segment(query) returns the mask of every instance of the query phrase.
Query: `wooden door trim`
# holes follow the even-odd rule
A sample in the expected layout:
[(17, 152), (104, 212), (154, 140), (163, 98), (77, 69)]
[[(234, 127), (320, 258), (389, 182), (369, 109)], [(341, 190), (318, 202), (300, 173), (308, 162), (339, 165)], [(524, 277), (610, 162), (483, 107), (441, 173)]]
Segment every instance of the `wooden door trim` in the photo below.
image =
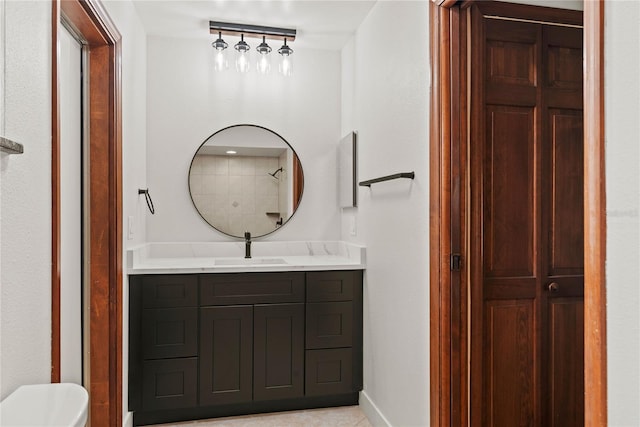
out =
[[(466, 426), (468, 422), (469, 388), (466, 368), (454, 362), (466, 359), (467, 337), (464, 330), (456, 332), (456, 325), (465, 325), (469, 315), (465, 300), (456, 285), (448, 262), (453, 247), (450, 239), (452, 228), (451, 208), (452, 204), (452, 146), (464, 148), (463, 133), (457, 131), (468, 126), (461, 115), (467, 99), (460, 99), (460, 83), (466, 81), (466, 37), (460, 30), (459, 10), (475, 1), (434, 0), (430, 5), (431, 106), (430, 121), (430, 399), (430, 414), (431, 426)], [(590, 426), (607, 426), (606, 358), (605, 246), (606, 242), (604, 149), (604, 0), (584, 1), (584, 43), (586, 63), (584, 81), (585, 149), (584, 187), (585, 191), (585, 270), (584, 274), (585, 326), (585, 425)], [(467, 275), (465, 262), (468, 258), (469, 249), (462, 240), (461, 245), (463, 277)], [(452, 70), (453, 58), (459, 58), (458, 63), (463, 70)], [(466, 203), (463, 189), (456, 196), (459, 202)], [(465, 180), (468, 172), (465, 166), (460, 172), (460, 179)], [(459, 219), (464, 231), (465, 219), (462, 215)]]
[(58, 51), (57, 47), (61, 16), (65, 19), (84, 40), (89, 49), (88, 58), (88, 107), (89, 137), (88, 146), (89, 230), (88, 243), (89, 247), (90, 319), (90, 339), (89, 384), (91, 425), (122, 426), (122, 232), (121, 71), (121, 36), (99, 0), (52, 0), (52, 251), (52, 382), (60, 382), (60, 139)]
[(585, 423), (586, 427), (607, 426), (607, 366), (606, 343), (606, 272), (605, 268), (606, 246), (605, 145), (604, 132), (605, 128), (604, 99), (604, 0), (584, 2), (585, 65), (584, 86), (584, 185), (585, 189), (584, 210), (585, 243), (584, 300), (585, 326)]

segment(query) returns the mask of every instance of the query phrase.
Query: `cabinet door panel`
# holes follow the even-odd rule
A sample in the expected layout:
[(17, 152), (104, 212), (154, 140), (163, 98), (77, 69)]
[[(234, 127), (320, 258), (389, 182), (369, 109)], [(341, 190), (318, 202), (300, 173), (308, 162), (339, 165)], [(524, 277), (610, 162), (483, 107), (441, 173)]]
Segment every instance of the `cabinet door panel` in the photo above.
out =
[(304, 368), (304, 304), (273, 304), (271, 305), (255, 305), (254, 310), (254, 400), (260, 400), (283, 399), (303, 396)]
[(197, 308), (183, 308), (145, 309), (142, 316), (143, 359), (154, 359), (178, 357), (189, 357), (197, 355)]
[(305, 395), (310, 396), (325, 395), (349, 393), (354, 391), (352, 355), (352, 348), (341, 348), (337, 349), (306, 350), (305, 384)]
[(200, 355), (200, 406), (246, 402), (252, 400), (252, 371), (253, 365), (252, 352), (253, 306), (239, 306), (209, 307), (201, 308), (200, 325), (201, 348)]
[(143, 382), (142, 393), (143, 407), (145, 411), (153, 410), (192, 407), (197, 404), (197, 358), (188, 358), (184, 359), (174, 359), (145, 361), (143, 365)]

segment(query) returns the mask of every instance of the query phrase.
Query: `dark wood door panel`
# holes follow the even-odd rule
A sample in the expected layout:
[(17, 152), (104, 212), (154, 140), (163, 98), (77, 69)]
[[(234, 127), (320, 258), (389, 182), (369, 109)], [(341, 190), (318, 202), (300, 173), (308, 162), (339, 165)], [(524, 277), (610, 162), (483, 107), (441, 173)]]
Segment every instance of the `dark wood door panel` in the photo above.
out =
[(523, 107), (528, 107), (532, 108), (536, 106), (537, 100), (537, 91), (536, 87), (500, 84), (493, 82), (486, 82), (486, 103), (492, 105), (505, 105)]
[(197, 376), (198, 358), (183, 358), (181, 359), (153, 360), (144, 362), (143, 367), (142, 402), (144, 411), (154, 410), (184, 408), (197, 405)]
[(583, 183), (583, 124), (582, 111), (550, 109), (548, 113), (548, 122), (550, 129), (550, 153), (551, 191), (547, 194), (551, 196), (550, 205), (543, 210), (550, 214), (549, 232), (550, 240), (549, 275), (582, 274), (584, 269), (584, 239), (583, 232), (584, 228), (583, 211), (584, 198)]
[(583, 379), (584, 363), (584, 344), (583, 331), (584, 307), (582, 298), (564, 298), (550, 302), (549, 317), (549, 324), (548, 369), (550, 388), (548, 421), (546, 425), (553, 427), (579, 427), (584, 425), (584, 383)]
[(336, 349), (306, 350), (306, 360), (305, 372), (305, 394), (311, 396), (338, 394), (343, 394), (355, 391), (353, 377), (352, 348), (339, 348)]
[(534, 362), (535, 354), (535, 321), (533, 300), (513, 300), (511, 301), (493, 301), (486, 303), (485, 316), (485, 347), (483, 351), (485, 358), (485, 385), (484, 426), (534, 426), (536, 403), (535, 399), (536, 375)]
[(271, 304), (267, 305), (255, 305), (254, 310), (254, 400), (286, 399), (303, 396), (304, 390), (304, 304)]
[(487, 105), (486, 110), (486, 152), (484, 194), (485, 203), (484, 212), (484, 231), (485, 277), (513, 277), (534, 275), (534, 232), (535, 228), (534, 195), (534, 151), (535, 115), (533, 109), (528, 108)]
[(142, 330), (146, 332), (142, 336), (143, 343), (142, 350), (144, 359), (153, 359), (177, 357), (187, 357), (196, 356), (198, 343), (197, 330), (198, 323), (196, 307), (181, 307), (179, 308), (144, 309), (142, 316)]
[(516, 23), (502, 20), (488, 19), (485, 29), (486, 35), (485, 56), (486, 78), (487, 82), (529, 86), (537, 86), (536, 64), (538, 53), (536, 45), (540, 37), (538, 26), (534, 24)]
[(533, 299), (536, 297), (537, 293), (536, 287), (538, 282), (535, 277), (524, 277), (508, 278), (497, 278), (485, 279), (483, 286), (483, 295), (485, 300), (526, 299)]
[(557, 89), (574, 89), (582, 92), (583, 52), (582, 43), (583, 45), (582, 29), (578, 28), (547, 26), (543, 26), (543, 57), (545, 73), (545, 87)]
[(238, 403), (251, 401), (253, 394), (252, 386), (253, 382), (253, 305), (237, 306), (207, 307), (200, 309), (200, 392), (199, 405), (204, 406), (209, 405)]

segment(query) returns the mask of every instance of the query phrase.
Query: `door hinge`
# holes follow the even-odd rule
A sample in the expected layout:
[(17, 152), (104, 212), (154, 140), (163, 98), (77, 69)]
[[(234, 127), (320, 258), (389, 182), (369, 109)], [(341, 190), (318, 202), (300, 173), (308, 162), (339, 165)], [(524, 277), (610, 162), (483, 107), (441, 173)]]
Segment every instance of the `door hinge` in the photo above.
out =
[(460, 254), (456, 253), (454, 253), (450, 255), (450, 270), (453, 271), (461, 271), (462, 258)]

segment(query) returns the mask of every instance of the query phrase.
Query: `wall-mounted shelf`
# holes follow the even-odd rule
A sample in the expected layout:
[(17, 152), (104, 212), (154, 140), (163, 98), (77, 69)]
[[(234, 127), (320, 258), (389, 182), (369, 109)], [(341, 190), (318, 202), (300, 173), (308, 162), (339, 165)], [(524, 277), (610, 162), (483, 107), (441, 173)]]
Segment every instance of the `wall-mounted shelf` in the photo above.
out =
[(403, 172), (390, 175), (369, 180), (360, 182), (358, 186), (364, 186), (371, 187), (372, 184), (380, 182), (386, 181), (403, 178), (411, 179), (413, 180), (416, 174), (412, 171), (413, 172)]
[(22, 154), (24, 151), (23, 145), (19, 143), (15, 142), (3, 137), (0, 137), (0, 150), (9, 154)]

